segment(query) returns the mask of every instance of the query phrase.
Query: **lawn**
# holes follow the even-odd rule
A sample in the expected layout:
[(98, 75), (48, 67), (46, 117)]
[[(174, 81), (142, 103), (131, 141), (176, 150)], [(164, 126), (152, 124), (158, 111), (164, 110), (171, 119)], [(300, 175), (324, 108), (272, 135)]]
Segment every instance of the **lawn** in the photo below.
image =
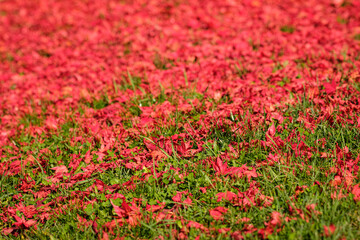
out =
[(360, 0), (310, 0), (306, 1), (244, 0), (171, 0), (28, 0), (0, 0), (0, 239), (197, 239), (360, 239), (360, 13)]

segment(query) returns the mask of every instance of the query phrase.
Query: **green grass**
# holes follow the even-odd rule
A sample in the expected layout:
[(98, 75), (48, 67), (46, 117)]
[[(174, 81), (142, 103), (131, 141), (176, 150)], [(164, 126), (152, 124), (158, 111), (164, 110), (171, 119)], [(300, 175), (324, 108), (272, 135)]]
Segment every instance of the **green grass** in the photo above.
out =
[[(359, 205), (353, 200), (351, 195), (341, 200), (333, 200), (330, 195), (337, 190), (328, 183), (334, 178), (334, 173), (328, 174), (330, 168), (335, 166), (331, 158), (320, 158), (318, 151), (332, 153), (334, 149), (348, 147), (351, 152), (359, 152), (359, 132), (351, 126), (344, 126), (336, 122), (320, 122), (312, 132), (302, 124), (286, 118), (282, 124), (277, 123), (276, 126), (287, 127), (286, 131), (275, 134), (286, 143), (277, 150), (262, 146), (260, 141), (266, 141), (266, 132), (271, 124), (260, 124), (254, 129), (246, 129), (246, 125), (240, 126), (242, 133), (232, 130), (230, 125), (214, 121), (210, 126), (203, 126), (193, 122), (190, 127), (207, 132), (204, 137), (192, 136), (184, 127), (168, 132), (170, 129), (160, 128), (157, 136), (169, 136), (181, 133), (185, 134), (184, 142), (193, 142), (195, 148), (202, 144), (204, 150), (192, 157), (181, 157), (174, 152), (160, 162), (151, 164), (141, 169), (133, 170), (126, 168), (123, 162), (133, 162), (127, 157), (122, 157), (116, 148), (109, 150), (103, 162), (119, 164), (117, 168), (100, 168), (95, 171), (84, 181), (80, 181), (70, 187), (56, 184), (56, 189), (50, 193), (43, 203), (49, 203), (59, 198), (76, 199), (84, 203), (84, 209), (71, 205), (61, 214), (51, 215), (50, 220), (29, 231), (19, 232), (24, 238), (51, 239), (97, 239), (97, 235), (92, 227), (78, 227), (78, 216), (95, 221), (100, 226), (112, 220), (116, 215), (110, 202), (105, 196), (111, 192), (94, 189), (82, 198), (74, 197), (74, 193), (85, 192), (97, 179), (109, 186), (132, 181), (136, 187), (132, 190), (121, 187), (116, 191), (124, 195), (128, 203), (141, 197), (140, 211), (143, 216), (140, 225), (131, 228), (125, 227), (114, 228), (115, 236), (125, 236), (129, 239), (136, 238), (155, 238), (160, 235), (168, 239), (172, 236), (171, 231), (184, 229), (187, 220), (195, 221), (210, 229), (210, 233), (221, 239), (227, 237), (215, 230), (221, 228), (229, 228), (233, 231), (243, 229), (246, 224), (237, 221), (245, 216), (250, 219), (249, 223), (258, 228), (264, 228), (272, 211), (280, 212), (283, 217), (298, 218), (288, 222), (282, 221), (282, 230), (277, 234), (270, 234), (269, 239), (324, 239), (323, 226), (332, 224), (336, 225), (336, 231), (329, 239), (336, 239), (345, 235), (350, 240), (359, 237)], [(73, 142), (72, 138), (76, 131), (82, 131), (75, 122), (64, 123), (57, 135), (35, 138), (23, 135), (13, 140), (24, 160), (28, 154), (37, 159), (32, 166), (24, 166), (20, 174), (13, 176), (2, 175), (0, 184), (2, 191), (0, 206), (14, 206), (19, 203), (13, 200), (13, 196), (21, 193), (27, 205), (35, 205), (37, 201), (32, 193), (19, 190), (18, 186), (26, 175), (36, 182), (32, 191), (37, 191), (54, 185), (49, 180), (55, 166), (64, 165), (69, 168), (72, 156), (84, 157), (90, 147), (95, 150), (101, 147), (96, 142)], [(217, 176), (209, 161), (228, 152), (230, 146), (239, 150), (238, 156), (228, 159), (228, 165), (235, 168), (245, 165), (251, 168), (255, 167), (259, 177), (249, 182), (245, 176), (241, 178), (219, 175)], [(261, 201), (253, 206), (237, 206), (226, 200), (217, 203), (216, 194), (222, 192), (247, 192), (254, 183), (259, 190), (254, 199), (258, 199), (260, 193), (273, 199), (272, 205), (262, 207)], [(153, 213), (144, 210), (147, 204), (156, 204), (158, 200), (165, 203), (165, 209), (175, 210), (179, 220), (173, 219), (157, 221), (152, 219)], [(311, 117), (316, 118), (318, 113), (312, 102), (303, 99), (301, 103), (286, 110), (283, 115), (295, 119), (307, 109), (311, 109)], [(297, 137), (303, 137), (304, 146), (312, 153), (312, 157), (298, 156), (293, 148), (298, 142), (289, 137), (290, 133)], [(209, 214), (209, 210), (218, 206), (223, 206), (229, 209), (222, 221), (214, 221)], [(141, 137), (137, 139), (128, 139), (134, 148), (134, 155), (144, 156), (146, 148)], [(189, 191), (183, 199), (191, 195), (192, 205), (177, 204), (172, 199), (178, 191)], [(286, 162), (278, 162), (271, 165), (266, 164), (269, 154), (278, 154), (282, 157), (287, 157)], [(206, 239), (209, 233), (193, 228), (189, 228), (187, 234), (191, 239), (199, 235)], [(25, 119), (27, 124), (40, 124), (37, 118), (29, 116)], [(179, 122), (192, 117), (178, 111)], [(81, 173), (86, 165), (82, 161), (73, 174)], [(317, 215), (306, 208), (309, 204), (316, 204)], [(326, 143), (323, 147), (315, 144), (317, 139), (326, 139)], [(90, 106), (100, 110), (104, 104), (97, 102)], [(240, 122), (241, 116), (231, 115), (232, 122)], [(252, 239), (260, 238), (258, 234), (249, 234), (247, 238)], [(10, 148), (7, 157), (1, 159), (2, 163), (12, 156)], [(122, 199), (117, 199), (112, 202), (117, 205), (121, 205)], [(300, 186), (307, 186), (299, 193), (295, 193)], [(172, 146), (174, 150), (180, 142), (176, 140)], [(206, 193), (200, 192), (200, 187), (208, 188)], [(294, 213), (289, 206), (303, 214)], [(49, 149), (47, 153), (40, 153), (42, 149)], [(91, 161), (97, 165), (96, 155)], [(8, 239), (15, 238), (10, 235), (3, 238)], [(318, 180), (322, 185), (313, 185)], [(148, 175), (155, 169), (157, 173)], [(3, 223), (2, 228), (10, 226)], [(266, 162), (261, 167), (257, 164)], [(88, 138), (93, 139), (90, 132)], [(141, 113), (132, 113), (136, 116)]]

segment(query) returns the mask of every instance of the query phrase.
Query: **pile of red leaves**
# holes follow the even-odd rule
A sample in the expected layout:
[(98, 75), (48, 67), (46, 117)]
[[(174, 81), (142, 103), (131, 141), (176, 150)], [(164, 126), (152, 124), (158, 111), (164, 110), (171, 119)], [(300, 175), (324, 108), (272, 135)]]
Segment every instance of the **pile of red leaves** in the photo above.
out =
[[(344, 126), (358, 132), (360, 127), (360, 71), (360, 2), (356, 0), (322, 0), (298, 1), (254, 0), (164, 1), (160, 0), (114, 1), (87, 0), (69, 1), (40, 0), (36, 1), (6, 0), (0, 3), (0, 229), (4, 235), (15, 236), (37, 234), (50, 222), (62, 224), (62, 216), (68, 216), (79, 227), (74, 231), (90, 231), (101, 239), (142, 236), (139, 227), (157, 228), (159, 223), (172, 230), (158, 235), (159, 239), (171, 236), (182, 240), (195, 235), (211, 237), (220, 235), (240, 239), (248, 235), (266, 238), (272, 234), (280, 234), (297, 221), (310, 222), (322, 215), (316, 204), (298, 205), (299, 196), (316, 187), (331, 189), (331, 199), (350, 199), (356, 203), (360, 200), (358, 149), (348, 146), (340, 136), (334, 148), (329, 147), (329, 139), (322, 137), (309, 144), (308, 139), (325, 123), (329, 126)], [(263, 186), (270, 169), (276, 169), (285, 174), (309, 173), (309, 183), (298, 182), (284, 202), (283, 210), (270, 211), (280, 197)], [(331, 220), (320, 223), (317, 229), (323, 237), (332, 237), (338, 230)], [(149, 197), (144, 189), (155, 184), (169, 194), (161, 197)], [(251, 222), (251, 208), (264, 213), (263, 220)], [(196, 215), (202, 203), (208, 218), (202, 222)], [(332, 166), (313, 166), (314, 157)], [(202, 168), (208, 180), (196, 183)], [(126, 177), (111, 177), (117, 170), (126, 172)], [(323, 178), (311, 177), (315, 170), (324, 174)], [(262, 134), (258, 139), (249, 137), (250, 132)], [(296, 116), (287, 111), (300, 108)], [(264, 155), (251, 155), (254, 148)], [(278, 191), (288, 187), (276, 184)], [(238, 180), (247, 187), (242, 188), (237, 185)]]

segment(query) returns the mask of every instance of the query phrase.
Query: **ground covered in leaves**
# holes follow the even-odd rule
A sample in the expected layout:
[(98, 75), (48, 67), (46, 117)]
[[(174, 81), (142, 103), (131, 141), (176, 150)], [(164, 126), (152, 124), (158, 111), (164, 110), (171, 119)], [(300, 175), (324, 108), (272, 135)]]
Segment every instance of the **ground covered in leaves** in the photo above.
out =
[(242, 1), (160, 0), (78, 0), (40, 0), (36, 1), (0, 0), (0, 233), (2, 239), (221, 239), (360, 239), (360, 188), (359, 184), (360, 136), (360, 2), (356, 0), (314, 0), (304, 1), (246, 0)]

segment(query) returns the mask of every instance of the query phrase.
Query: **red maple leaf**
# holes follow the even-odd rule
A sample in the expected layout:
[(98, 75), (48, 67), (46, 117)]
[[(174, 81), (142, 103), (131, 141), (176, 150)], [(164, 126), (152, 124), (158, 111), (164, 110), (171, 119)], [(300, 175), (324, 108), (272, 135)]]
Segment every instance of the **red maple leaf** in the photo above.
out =
[(227, 212), (228, 210), (227, 208), (221, 207), (217, 207), (211, 210), (209, 210), (211, 216), (216, 220), (222, 220), (223, 218), (223, 214)]
[(219, 202), (223, 199), (227, 200), (228, 201), (232, 201), (232, 200), (237, 198), (237, 195), (235, 193), (228, 191), (227, 192), (223, 192), (216, 194), (217, 198), (218, 198), (217, 201)]
[(276, 226), (280, 226), (282, 222), (282, 220), (281, 222), (282, 217), (281, 213), (274, 211), (271, 214), (271, 218), (270, 225), (275, 227)]
[(171, 199), (175, 202), (181, 202), (182, 194), (182, 192), (177, 192), (177, 194)]
[(116, 214), (117, 215), (120, 217), (124, 217), (127, 216), (126, 211), (124, 210), (120, 207), (116, 205), (110, 200), (111, 203), (113, 207)]
[(267, 134), (271, 137), (273, 137), (275, 135), (276, 131), (275, 125), (273, 123), (270, 128), (269, 126), (268, 132), (267, 130)]
[(360, 199), (360, 189), (359, 184), (356, 184), (353, 188), (351, 192), (354, 196), (354, 200), (357, 201), (359, 201)]
[(328, 95), (329, 93), (329, 95), (335, 92), (336, 91), (337, 83), (336, 85), (335, 81), (330, 82), (332, 83), (327, 83), (327, 82), (323, 84), (325, 90)]
[(332, 235), (332, 233), (333, 235), (336, 229), (336, 226), (333, 224), (328, 225), (330, 226), (325, 226), (324, 224), (323, 228), (324, 226), (324, 232), (326, 237), (328, 237)]
[(219, 158), (221, 157), (217, 157), (216, 161), (213, 161), (211, 162), (215, 171), (221, 174), (226, 174), (227, 172), (227, 167), (228, 169), (227, 163), (225, 163)]
[(22, 216), (21, 218), (16, 215), (14, 217), (16, 221), (16, 222), (12, 224), (18, 227), (20, 227), (25, 226), (23, 227), (28, 228), (36, 224), (36, 220), (30, 219), (32, 220), (24, 220), (26, 219)]

